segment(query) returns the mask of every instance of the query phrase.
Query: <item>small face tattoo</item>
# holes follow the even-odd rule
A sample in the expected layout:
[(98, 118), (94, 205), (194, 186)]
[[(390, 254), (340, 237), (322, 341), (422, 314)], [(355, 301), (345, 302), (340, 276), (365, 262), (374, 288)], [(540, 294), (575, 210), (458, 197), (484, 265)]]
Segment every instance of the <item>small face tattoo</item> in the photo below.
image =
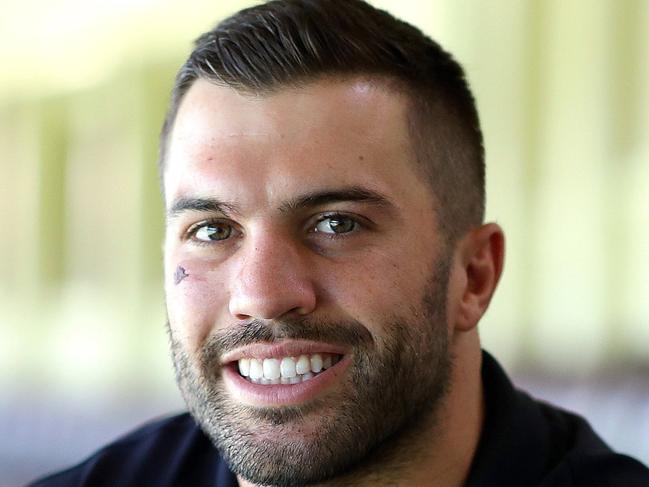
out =
[(177, 285), (182, 282), (185, 278), (189, 277), (189, 273), (188, 275), (186, 271), (182, 266), (178, 266), (176, 269), (174, 276), (174, 283)]

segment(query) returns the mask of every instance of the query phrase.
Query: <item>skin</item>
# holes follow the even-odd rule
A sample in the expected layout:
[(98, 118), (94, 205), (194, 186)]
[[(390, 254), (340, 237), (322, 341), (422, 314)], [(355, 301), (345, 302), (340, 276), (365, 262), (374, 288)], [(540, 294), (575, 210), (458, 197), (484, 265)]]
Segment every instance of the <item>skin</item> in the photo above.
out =
[[(324, 320), (358, 320), (377, 338), (388, 333), (381, 325), (394, 310), (417, 305), (435, 262), (447, 254), (445, 237), (437, 232), (434, 196), (417, 168), (407, 132), (405, 98), (374, 79), (322, 79), (299, 89), (285, 89), (264, 97), (246, 96), (200, 79), (190, 89), (180, 107), (171, 136), (164, 175), (166, 205), (169, 212), (165, 245), (165, 284), (170, 330), (191, 361), (196, 361), (201, 347), (213, 333), (255, 319), (269, 322), (288, 317), (306, 317)], [(421, 434), (408, 440), (418, 454), (402, 458), (396, 454), (382, 462), (385, 472), (403, 464), (398, 485), (463, 485), (478, 442), (482, 423), (481, 354), (476, 325), (488, 306), (502, 270), (505, 238), (497, 224), (486, 224), (467, 232), (450, 250), (450, 269), (445, 326), (454, 363), (450, 389), (438, 412), (438, 422), (421, 424)], [(311, 206), (286, 204), (310, 193), (352, 188), (363, 188), (382, 196), (384, 202), (334, 201)], [(202, 245), (187, 233), (209, 217), (222, 218), (233, 233), (224, 241)], [(181, 198), (214, 198), (236, 208), (234, 212), (170, 211)], [(328, 212), (340, 212), (358, 221), (353, 230), (333, 240), (318, 218)], [(354, 485), (381, 485), (386, 478), (378, 467), (353, 478)], [(182, 282), (177, 282), (177, 268), (184, 268)], [(240, 478), (240, 485), (252, 485)]]

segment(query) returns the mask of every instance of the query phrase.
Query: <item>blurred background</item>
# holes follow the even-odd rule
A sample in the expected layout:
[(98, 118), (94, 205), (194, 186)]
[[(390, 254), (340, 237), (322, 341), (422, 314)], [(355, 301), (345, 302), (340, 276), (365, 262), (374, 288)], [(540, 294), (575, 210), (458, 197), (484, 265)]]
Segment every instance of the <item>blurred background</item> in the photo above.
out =
[[(0, 0), (0, 435), (0, 487), (20, 485), (33, 477), (78, 461), (105, 442), (151, 418), (183, 409), (174, 383), (164, 329), (161, 263), (163, 218), (156, 171), (157, 137), (176, 70), (189, 52), (192, 40), (222, 17), (254, 2), (191, 0)], [(649, 461), (649, 2), (642, 0), (387, 0), (371, 2), (419, 26), (449, 50), (464, 65), (477, 98), (486, 140), (488, 163), (488, 217), (502, 224), (509, 239), (505, 276), (481, 329), (485, 347), (499, 358), (514, 377), (534, 395), (583, 412), (613, 447)]]

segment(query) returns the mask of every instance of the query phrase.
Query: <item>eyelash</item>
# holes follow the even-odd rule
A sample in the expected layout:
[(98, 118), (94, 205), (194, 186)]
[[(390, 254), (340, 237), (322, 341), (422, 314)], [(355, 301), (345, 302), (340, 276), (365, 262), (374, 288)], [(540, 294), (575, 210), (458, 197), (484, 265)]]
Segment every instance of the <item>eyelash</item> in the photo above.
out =
[[(349, 238), (349, 235), (357, 233), (360, 229), (367, 228), (367, 224), (359, 216), (338, 212), (332, 212), (319, 215), (315, 221), (310, 226), (308, 234), (317, 234), (322, 237), (334, 240), (336, 239)], [(208, 226), (225, 225), (229, 226), (232, 232), (238, 232), (235, 225), (223, 219), (216, 218), (201, 221), (190, 226), (183, 236), (183, 240), (192, 241), (193, 244), (201, 246), (211, 246), (231, 239), (231, 236), (225, 239), (221, 240), (208, 241), (197, 239), (196, 235), (199, 230)], [(355, 225), (353, 230), (341, 234), (318, 231), (315, 229), (320, 223), (329, 219), (351, 220)]]
[(235, 225), (225, 220), (217, 218), (204, 220), (190, 226), (184, 234), (183, 240), (192, 241), (193, 244), (201, 246), (209, 246), (231, 239), (231, 237), (221, 240), (208, 241), (197, 239), (196, 236), (197, 232), (206, 227), (221, 225), (230, 227), (233, 233), (237, 232)]
[[(309, 233), (317, 233), (327, 238), (334, 239), (348, 238), (350, 234), (354, 234), (361, 228), (366, 227), (361, 222), (359, 217), (356, 217), (345, 213), (333, 212), (320, 215), (312, 226)], [(353, 230), (341, 234), (335, 233), (320, 232), (314, 229), (322, 222), (328, 220), (336, 220), (334, 219), (345, 220), (351, 220), (355, 226)]]

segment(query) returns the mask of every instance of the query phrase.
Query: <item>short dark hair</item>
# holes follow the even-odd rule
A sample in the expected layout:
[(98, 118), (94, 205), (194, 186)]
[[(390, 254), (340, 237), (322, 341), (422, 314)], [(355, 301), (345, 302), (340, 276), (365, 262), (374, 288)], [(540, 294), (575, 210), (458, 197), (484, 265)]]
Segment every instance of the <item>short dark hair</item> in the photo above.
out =
[(481, 224), (484, 218), (485, 172), (483, 140), (475, 102), (460, 65), (435, 42), (415, 27), (360, 0), (276, 0), (239, 11), (196, 39), (194, 49), (178, 73), (161, 135), (159, 164), (162, 176), (168, 140), (181, 101), (195, 80), (201, 78), (245, 93), (268, 94), (287, 86), (301, 86), (324, 77), (346, 77), (365, 76), (382, 78), (390, 81), (389, 85), (406, 94), (409, 100), (408, 123), (414, 153), (430, 184), (437, 203), (438, 223), (443, 234), (453, 241), (472, 228)]

